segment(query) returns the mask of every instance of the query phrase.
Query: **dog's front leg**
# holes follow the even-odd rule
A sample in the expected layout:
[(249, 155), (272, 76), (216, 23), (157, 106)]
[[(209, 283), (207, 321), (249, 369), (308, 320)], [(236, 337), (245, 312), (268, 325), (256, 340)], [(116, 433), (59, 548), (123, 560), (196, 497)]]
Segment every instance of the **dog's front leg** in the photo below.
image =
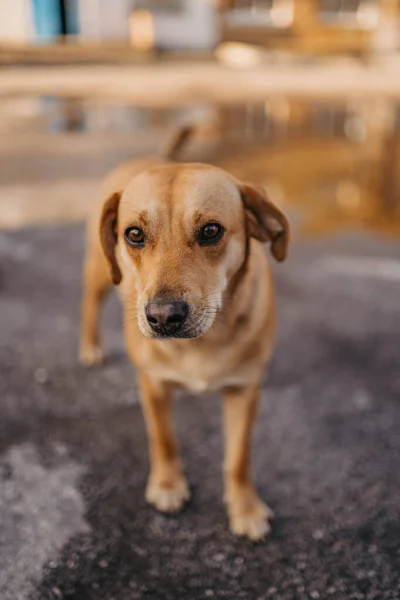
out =
[(244, 536), (255, 541), (262, 539), (269, 531), (269, 520), (273, 515), (272, 511), (264, 504), (257, 494), (251, 481), (250, 456), (251, 432), (258, 405), (260, 391), (258, 387), (241, 388), (229, 391), (224, 394), (224, 426), (225, 448), (224, 474), (225, 480), (225, 500), (227, 504), (231, 530), (234, 534)]
[(189, 497), (189, 492), (186, 480), (183, 474), (179, 457), (176, 439), (174, 434), (172, 420), (172, 391), (171, 386), (151, 379), (145, 374), (141, 374), (140, 383), (141, 399), (149, 437), (150, 471), (146, 492), (146, 500), (162, 512), (177, 512)]

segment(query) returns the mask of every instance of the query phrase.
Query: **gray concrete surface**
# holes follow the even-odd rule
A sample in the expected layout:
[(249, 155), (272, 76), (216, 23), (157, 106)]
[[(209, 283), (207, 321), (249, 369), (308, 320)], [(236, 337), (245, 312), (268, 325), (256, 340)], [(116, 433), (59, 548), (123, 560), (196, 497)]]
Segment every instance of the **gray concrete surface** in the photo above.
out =
[(76, 362), (83, 228), (66, 226), (0, 233), (0, 600), (162, 600), (217, 598), (266, 600), (313, 599), (400, 599), (400, 301), (400, 245), (366, 237), (352, 236), (294, 244), (289, 262), (276, 268), (280, 330), (278, 347), (263, 390), (263, 400), (254, 438), (254, 470), (259, 491), (277, 513), (270, 538), (258, 546), (231, 536), (221, 498), (221, 461), (220, 406), (216, 397), (193, 398), (183, 395), (178, 399), (176, 415), (183, 454), (194, 498), (178, 517), (164, 517), (146, 505), (143, 496), (148, 464), (144, 426), (137, 397), (133, 370), (124, 355), (117, 298), (110, 299), (103, 318), (108, 360), (104, 367), (85, 372)]

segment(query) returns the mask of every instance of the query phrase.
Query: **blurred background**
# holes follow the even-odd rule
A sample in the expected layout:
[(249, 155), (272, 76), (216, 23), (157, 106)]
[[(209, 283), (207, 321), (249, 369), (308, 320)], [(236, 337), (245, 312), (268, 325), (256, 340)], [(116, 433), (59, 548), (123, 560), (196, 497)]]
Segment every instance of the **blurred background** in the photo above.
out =
[(399, 3), (395, 0), (114, 0), (17, 0), (0, 3), (0, 121), (1, 141), (0, 187), (0, 227), (15, 227), (27, 221), (82, 217), (102, 175), (122, 158), (155, 150), (176, 123), (197, 123), (203, 127), (186, 158), (218, 163), (242, 177), (257, 180), (273, 188), (276, 198), (310, 211), (307, 227), (321, 230), (350, 224), (375, 228), (396, 236), (399, 213), (399, 109), (400, 79), (399, 48)]
[[(375, 600), (400, 598), (400, 353), (400, 1), (393, 0), (0, 0), (0, 600), (194, 600), (213, 597), (237, 600)], [(264, 185), (273, 200), (289, 215), (294, 235), (289, 260), (275, 269), (279, 320), (278, 347), (264, 386), (254, 442), (254, 473), (260, 493), (277, 514), (269, 541), (256, 547), (232, 538), (222, 503), (220, 468), (222, 453), (219, 409), (215, 398), (179, 398), (175, 417), (194, 500), (176, 520), (155, 513), (144, 501), (148, 462), (145, 433), (132, 368), (124, 353), (119, 306), (115, 296), (107, 304), (102, 328), (107, 359), (104, 366), (87, 371), (78, 365), (79, 309), (85, 216), (97, 199), (101, 178), (123, 159), (159, 151), (180, 124), (196, 125), (196, 132), (182, 152), (181, 159), (217, 164), (243, 179)]]

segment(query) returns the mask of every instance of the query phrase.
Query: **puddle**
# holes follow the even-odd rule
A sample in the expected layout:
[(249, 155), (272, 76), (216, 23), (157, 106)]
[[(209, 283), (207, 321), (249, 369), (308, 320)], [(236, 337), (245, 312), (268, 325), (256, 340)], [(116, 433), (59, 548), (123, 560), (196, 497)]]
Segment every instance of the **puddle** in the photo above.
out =
[(277, 202), (299, 211), (302, 232), (309, 235), (347, 228), (367, 228), (388, 235), (398, 235), (400, 231), (400, 105), (383, 99), (379, 101), (301, 101), (288, 97), (276, 97), (257, 104), (218, 106), (201, 104), (185, 109), (147, 109), (121, 104), (110, 104), (79, 99), (47, 98), (15, 98), (0, 101), (0, 155), (0, 227), (18, 227), (30, 223), (83, 219), (95, 196), (98, 183), (106, 172), (121, 160), (144, 153), (154, 152), (174, 125), (182, 122), (214, 123), (213, 133), (199, 138), (191, 144), (185, 159), (206, 161), (220, 165), (240, 178), (263, 183)]

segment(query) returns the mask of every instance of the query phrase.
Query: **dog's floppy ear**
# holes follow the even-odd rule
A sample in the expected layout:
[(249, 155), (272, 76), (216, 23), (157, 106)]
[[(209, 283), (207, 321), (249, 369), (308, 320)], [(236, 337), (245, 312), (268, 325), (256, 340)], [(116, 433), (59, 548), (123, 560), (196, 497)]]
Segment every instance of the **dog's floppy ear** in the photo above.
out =
[(113, 193), (104, 204), (100, 221), (100, 236), (101, 244), (109, 266), (112, 280), (115, 285), (118, 285), (121, 281), (122, 277), (121, 272), (116, 259), (115, 250), (117, 239), (117, 227), (118, 209), (121, 193)]
[(287, 256), (289, 241), (289, 224), (287, 219), (283, 213), (269, 200), (264, 190), (259, 186), (244, 183), (240, 183), (239, 188), (247, 217), (248, 229), (249, 234), (262, 242), (271, 242), (271, 253), (277, 261), (283, 261)]

